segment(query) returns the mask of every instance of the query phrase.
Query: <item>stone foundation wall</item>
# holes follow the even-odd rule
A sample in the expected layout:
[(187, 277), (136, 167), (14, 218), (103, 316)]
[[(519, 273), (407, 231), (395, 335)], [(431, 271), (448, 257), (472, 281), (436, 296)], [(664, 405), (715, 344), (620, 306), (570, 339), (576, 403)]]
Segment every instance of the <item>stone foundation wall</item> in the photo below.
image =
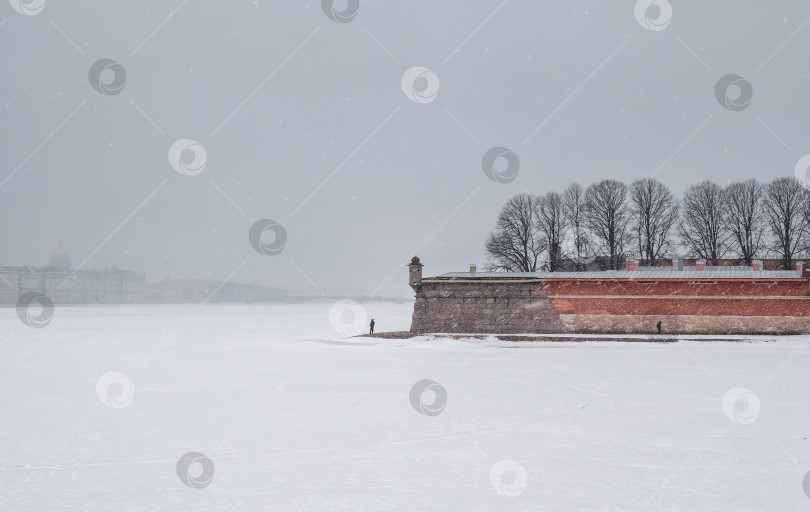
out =
[(411, 331), (417, 333), (435, 332), (452, 333), (554, 333), (563, 331), (563, 325), (542, 288), (542, 282), (459, 283), (455, 282), (429, 283), (424, 282), (417, 289)]
[(562, 314), (560, 317), (566, 332), (604, 334), (653, 334), (657, 332), (656, 325), (658, 321), (662, 321), (662, 333), (667, 334), (804, 334), (810, 332), (810, 317), (770, 316), (720, 316), (698, 315), (618, 315)]

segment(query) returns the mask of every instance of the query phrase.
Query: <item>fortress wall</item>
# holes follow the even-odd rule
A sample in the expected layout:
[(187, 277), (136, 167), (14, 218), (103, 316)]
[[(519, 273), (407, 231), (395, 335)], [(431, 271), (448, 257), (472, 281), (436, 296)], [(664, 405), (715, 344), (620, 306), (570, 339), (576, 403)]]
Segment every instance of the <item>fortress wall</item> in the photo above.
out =
[(452, 333), (509, 333), (540, 332), (549, 333), (562, 332), (563, 325), (539, 282), (490, 283), (424, 282), (417, 287), (411, 331), (417, 333), (437, 332)]
[[(411, 332), (474, 333), (656, 333), (656, 322), (662, 321), (663, 332), (673, 334), (750, 334), (769, 333), (790, 334), (810, 332), (810, 297), (795, 295), (800, 285), (788, 282), (781, 286), (747, 284), (755, 291), (757, 286), (770, 287), (768, 296), (748, 295), (734, 283), (734, 289), (715, 288), (713, 296), (666, 296), (669, 283), (651, 287), (648, 298), (631, 286), (628, 291), (634, 291), (633, 297), (622, 297), (619, 293), (612, 297), (556, 295), (562, 291), (570, 293), (572, 287), (581, 286), (587, 289), (589, 285), (572, 285), (562, 288), (540, 280), (507, 282), (479, 280), (463, 282), (453, 281), (424, 281), (415, 287), (416, 293)], [(684, 285), (700, 289), (700, 285), (673, 284), (671, 291), (680, 291)]]

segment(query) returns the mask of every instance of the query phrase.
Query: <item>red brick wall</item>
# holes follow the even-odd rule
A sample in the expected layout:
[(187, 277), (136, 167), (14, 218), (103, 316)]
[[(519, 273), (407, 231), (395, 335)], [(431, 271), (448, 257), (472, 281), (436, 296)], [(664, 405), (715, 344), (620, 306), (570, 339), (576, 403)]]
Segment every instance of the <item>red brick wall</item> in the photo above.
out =
[(716, 284), (694, 284), (688, 281), (660, 281), (653, 283), (646, 283), (642, 279), (630, 281), (604, 281), (600, 283), (591, 283), (580, 281), (562, 281), (547, 280), (543, 287), (545, 293), (552, 297), (558, 295), (683, 295), (687, 296), (700, 295), (715, 296), (719, 295), (734, 296), (808, 296), (808, 281), (804, 279), (781, 281), (761, 280), (762, 283), (775, 283), (773, 284), (758, 284), (754, 281), (716, 281)]

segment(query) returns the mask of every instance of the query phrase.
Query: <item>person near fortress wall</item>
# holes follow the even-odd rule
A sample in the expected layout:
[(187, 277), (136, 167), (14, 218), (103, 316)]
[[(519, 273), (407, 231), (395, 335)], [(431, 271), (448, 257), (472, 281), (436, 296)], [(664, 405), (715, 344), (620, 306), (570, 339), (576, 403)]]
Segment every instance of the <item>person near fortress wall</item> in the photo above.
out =
[(374, 333), (374, 329), (375, 323), (374, 319), (372, 317), (370, 324), (370, 329), (369, 334), (373, 334)]
[(661, 334), (662, 328), (662, 321), (659, 321), (657, 324), (657, 333), (660, 334)]

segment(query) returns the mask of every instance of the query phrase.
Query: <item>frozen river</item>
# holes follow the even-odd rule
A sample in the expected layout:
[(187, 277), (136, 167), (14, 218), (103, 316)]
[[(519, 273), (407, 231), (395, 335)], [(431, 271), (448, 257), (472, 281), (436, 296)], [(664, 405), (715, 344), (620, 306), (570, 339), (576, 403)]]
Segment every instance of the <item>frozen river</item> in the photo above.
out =
[[(810, 509), (802, 481), (810, 469), (810, 337), (746, 343), (513, 343), (478, 340), (393, 341), (344, 338), (355, 326), (350, 314), (337, 317), (331, 303), (299, 305), (205, 305), (57, 307), (52, 322), (42, 329), (25, 326), (11, 307), (0, 311), (0, 510), (150, 511), (189, 510), (255, 511), (402, 510), (416, 511), (603, 510), (760, 510), (789, 511)], [(378, 331), (406, 330), (410, 325), (411, 304), (372, 303), (344, 308), (365, 328), (365, 313), (375, 318)]]

